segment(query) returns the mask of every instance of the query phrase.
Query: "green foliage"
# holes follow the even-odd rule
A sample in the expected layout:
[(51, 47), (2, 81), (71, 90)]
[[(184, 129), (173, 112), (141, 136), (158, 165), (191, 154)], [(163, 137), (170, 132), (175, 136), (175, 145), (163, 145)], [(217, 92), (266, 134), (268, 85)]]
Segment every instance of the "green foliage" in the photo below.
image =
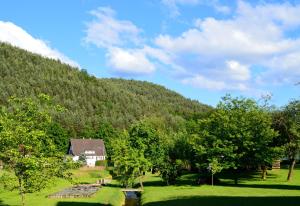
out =
[(159, 166), (159, 171), (161, 178), (165, 181), (167, 185), (171, 185), (176, 183), (176, 181), (180, 176), (182, 172), (183, 164), (184, 163), (180, 160), (179, 159), (175, 160), (170, 159), (167, 155), (164, 160)]
[(116, 138), (119, 136), (119, 132), (114, 128), (113, 127), (110, 123), (101, 121), (99, 126), (96, 132), (95, 131), (95, 136), (92, 138), (102, 139), (105, 143), (106, 153), (109, 158), (111, 157), (112, 153), (112, 146), (111, 144), (114, 138)]
[(288, 158), (289, 162), (289, 169), (288, 180), (292, 179), (291, 178), (295, 163), (300, 151), (300, 102), (296, 100), (292, 101), (286, 106), (281, 110), (273, 113), (273, 127), (279, 132), (279, 136), (274, 140), (274, 146), (282, 146), (284, 152), (284, 156)]
[(129, 136), (128, 142), (129, 140), (130, 147), (134, 148), (140, 151), (147, 160), (151, 163), (152, 167), (153, 168), (157, 168), (159, 163), (161, 162), (164, 157), (165, 152), (164, 143), (167, 139), (164, 135), (157, 130), (153, 128), (153, 126), (146, 121), (140, 121), (132, 126), (129, 131)]
[(69, 173), (65, 173), (69, 163), (56, 149), (52, 139), (47, 134), (47, 129), (52, 122), (49, 112), (54, 110), (58, 107), (52, 105), (49, 97), (42, 94), (35, 101), (29, 98), (24, 99), (12, 97), (9, 101), (9, 108), (2, 108), (0, 115), (0, 158), (4, 163), (8, 171), (13, 171), (14, 175), (14, 178), (5, 176), (3, 178), (13, 184), (17, 183), (19, 191), (22, 197), (22, 203), (24, 206), (24, 194), (38, 191), (46, 187), (49, 182), (55, 177), (69, 177)]
[(107, 161), (105, 160), (98, 160), (95, 162), (95, 166), (99, 166), (106, 167), (107, 165)]
[(208, 169), (209, 169), (211, 173), (212, 179), (211, 183), (213, 187), (214, 181), (214, 175), (217, 173), (221, 172), (223, 170), (223, 166), (219, 163), (217, 158), (212, 158), (209, 162), (209, 164)]
[(150, 162), (145, 158), (143, 153), (141, 150), (131, 147), (129, 143), (128, 138), (126, 134), (124, 134), (123, 138), (114, 139), (113, 142), (114, 147), (113, 148), (113, 152), (112, 159), (114, 163), (114, 172), (117, 174), (122, 185), (128, 187), (132, 187), (136, 179), (139, 178), (140, 182), (140, 186), (143, 187), (142, 181), (144, 174), (150, 167)]
[(279, 135), (274, 142), (280, 146), (284, 146), (285, 150), (285, 155), (290, 159), (295, 159), (299, 152), (300, 148), (300, 102), (298, 101), (293, 101), (283, 108), (283, 110), (274, 112), (273, 117), (273, 126), (279, 133)]
[(61, 125), (55, 122), (52, 122), (48, 127), (46, 133), (47, 131), (47, 136), (52, 140), (55, 145), (57, 150), (62, 153), (67, 153), (68, 148), (69, 144), (70, 135), (68, 133)]
[(222, 171), (223, 168), (220, 164), (216, 158), (212, 158), (212, 159), (209, 164), (209, 170), (211, 171), (212, 175), (213, 175)]
[(96, 78), (88, 74), (86, 70), (80, 70), (54, 60), (48, 59), (0, 42), (0, 104), (8, 105), (7, 98), (14, 95), (21, 97), (34, 97), (41, 93), (45, 93), (53, 97), (54, 102), (63, 106), (67, 109), (64, 114), (58, 114), (54, 115), (54, 121), (60, 124), (70, 132), (70, 136), (74, 138), (83, 136), (93, 138), (98, 135), (99, 125), (104, 122), (106, 122), (116, 129), (127, 129), (135, 122), (149, 116), (153, 116), (162, 117), (167, 127), (173, 130), (178, 129), (184, 120), (194, 118), (211, 109), (211, 108), (198, 102), (187, 99), (180, 95), (161, 86), (152, 83), (132, 80)]
[(184, 169), (191, 170), (195, 163), (195, 152), (193, 149), (193, 143), (192, 145), (193, 139), (193, 135), (191, 135), (185, 132), (179, 132), (181, 133), (177, 133), (173, 134), (174, 140), (173, 139), (173, 144), (170, 144), (169, 153), (170, 158), (174, 159), (178, 159), (182, 161), (183, 167)]
[(87, 165), (86, 156), (85, 154), (80, 154), (78, 159), (78, 163), (82, 166), (83, 166)]
[(194, 149), (197, 155), (199, 168), (207, 168), (210, 162), (216, 161), (222, 168), (226, 169), (231, 168), (235, 169), (240, 168), (257, 168), (258, 165), (267, 166), (271, 165), (274, 159), (280, 155), (280, 149), (271, 146), (273, 140), (278, 134), (271, 128), (272, 122), (270, 115), (254, 101), (250, 99), (238, 98), (231, 98), (230, 96), (226, 96), (218, 105), (216, 110), (207, 118), (199, 121), (199, 133), (194, 138)]

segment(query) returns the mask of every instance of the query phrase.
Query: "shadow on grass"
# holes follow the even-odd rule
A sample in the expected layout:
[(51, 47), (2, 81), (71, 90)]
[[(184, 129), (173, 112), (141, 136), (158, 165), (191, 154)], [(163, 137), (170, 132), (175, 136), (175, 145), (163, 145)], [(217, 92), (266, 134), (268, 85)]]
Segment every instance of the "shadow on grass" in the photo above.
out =
[[(268, 189), (272, 189), (289, 190), (299, 190), (300, 192), (300, 186), (298, 185), (289, 185), (273, 184), (237, 184), (239, 185), (231, 184), (218, 184), (222, 186), (226, 186), (242, 188), (253, 188)], [(300, 201), (299, 204), (300, 206)]]
[(112, 206), (111, 204), (107, 204), (95, 203), (79, 202), (59, 202), (55, 205), (58, 206)]
[(0, 199), (0, 206), (10, 206), (8, 205), (3, 203), (3, 200)]
[[(234, 181), (235, 178), (238, 178), (238, 182), (241, 183), (245, 182), (246, 181), (261, 181), (261, 172), (259, 171), (240, 171), (237, 173), (231, 170), (226, 170), (228, 171), (224, 171), (216, 176), (216, 177), (220, 179)], [(277, 174), (271, 173), (268, 169), (267, 174), (267, 180), (274, 179), (278, 178), (279, 175)]]
[[(226, 187), (226, 186), (231, 187), (244, 188), (248, 188), (269, 189), (290, 190), (299, 190), (300, 192), (300, 185), (275, 184), (264, 184), (263, 182), (260, 184), (246, 184), (243, 182), (251, 180), (256, 179), (261, 182), (260, 178), (257, 179), (257, 173), (255, 172), (249, 172), (248, 174), (244, 174), (244, 176), (239, 178), (238, 184), (234, 184), (234, 182), (231, 177), (228, 175), (227, 177), (233, 181), (227, 182), (229, 181), (222, 181), (227, 179), (226, 178), (226, 173), (225, 175), (223, 174), (219, 176), (222, 180), (220, 181), (222, 182), (216, 185), (218, 185)], [(196, 185), (197, 178), (197, 174), (188, 174), (190, 175), (185, 175), (178, 179), (176, 182), (175, 186), (202, 186), (197, 184)], [(165, 182), (161, 181), (161, 179), (157, 180), (149, 181), (144, 182), (144, 186), (156, 187), (160, 187), (167, 186)], [(276, 178), (278, 176), (275, 174), (269, 174), (268, 179)]]
[[(198, 174), (194, 173), (190, 174), (187, 174), (182, 176), (177, 180), (176, 181), (175, 186), (195, 186), (197, 185), (196, 182), (198, 178)], [(157, 187), (167, 186), (168, 185), (164, 182), (159, 178), (159, 179), (151, 181), (148, 181), (144, 182), (144, 186), (148, 186)]]
[(293, 206), (300, 205), (300, 196), (282, 197), (242, 197), (236, 196), (238, 197), (218, 196), (194, 196), (190, 197), (185, 197), (167, 200), (154, 202), (143, 204), (143, 206), (197, 206), (201, 205), (206, 206), (254, 206), (252, 205), (259, 206)]
[(118, 188), (124, 188), (119, 184), (115, 184), (117, 183), (111, 184), (113, 183), (107, 183), (109, 184), (105, 184), (104, 187)]

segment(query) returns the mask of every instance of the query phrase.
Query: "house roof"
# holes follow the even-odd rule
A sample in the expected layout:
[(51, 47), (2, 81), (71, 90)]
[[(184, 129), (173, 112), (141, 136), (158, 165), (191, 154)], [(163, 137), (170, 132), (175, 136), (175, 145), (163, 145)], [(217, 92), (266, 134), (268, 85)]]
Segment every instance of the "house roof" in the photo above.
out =
[(74, 155), (78, 156), (85, 153), (85, 151), (95, 151), (95, 154), (87, 154), (85, 155), (92, 156), (105, 156), (105, 150), (104, 141), (101, 139), (71, 139), (70, 142), (70, 153)]

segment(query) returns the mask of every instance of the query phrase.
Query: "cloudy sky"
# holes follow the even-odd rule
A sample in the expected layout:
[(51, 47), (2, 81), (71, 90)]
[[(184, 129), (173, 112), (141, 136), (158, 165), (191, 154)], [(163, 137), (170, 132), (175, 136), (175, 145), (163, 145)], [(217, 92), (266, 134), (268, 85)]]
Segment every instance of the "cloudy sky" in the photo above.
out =
[(130, 79), (144, 80), (154, 82), (176, 91), (187, 97), (215, 106), (222, 96), (229, 93), (258, 99), (265, 95), (272, 95), (272, 103), (280, 106), (286, 104), (290, 99), (299, 97), (300, 86), (295, 84), (300, 81), (300, 0), (281, 1), (269, 0), (260, 1), (232, 0), (84, 0), (54, 0), (44, 1), (28, 0), (24, 1), (14, 0), (3, 0), (0, 7), (0, 41), (4, 41), (44, 56), (60, 60), (71, 65), (85, 69), (90, 73), (98, 77), (120, 77)]

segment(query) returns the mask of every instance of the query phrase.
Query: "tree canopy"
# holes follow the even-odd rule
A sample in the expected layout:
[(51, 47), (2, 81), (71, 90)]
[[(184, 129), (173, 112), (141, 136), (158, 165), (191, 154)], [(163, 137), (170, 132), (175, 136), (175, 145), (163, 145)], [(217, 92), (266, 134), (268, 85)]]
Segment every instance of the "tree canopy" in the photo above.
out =
[(149, 82), (130, 80), (97, 78), (87, 73), (84, 69), (80, 70), (55, 60), (48, 59), (4, 43), (0, 43), (0, 104), (8, 105), (7, 99), (11, 96), (26, 97), (34, 97), (41, 93), (44, 93), (53, 97), (54, 102), (63, 106), (68, 110), (62, 115), (58, 115), (54, 117), (55, 121), (60, 123), (65, 128), (69, 130), (72, 137), (79, 137), (86, 135), (94, 134), (93, 131), (97, 131), (101, 123), (105, 122), (119, 129), (128, 129), (135, 122), (149, 116), (158, 117), (162, 118), (168, 127), (176, 130), (179, 123), (186, 119), (195, 118), (212, 109), (208, 106), (185, 98), (177, 93), (158, 85)]
[(225, 96), (221, 102), (218, 105), (215, 111), (208, 117), (199, 121), (199, 132), (194, 139), (194, 147), (198, 160), (198, 166), (201, 168), (208, 168), (208, 166), (217, 162), (223, 169), (234, 169), (253, 168), (261, 166), (263, 171), (263, 179), (265, 176), (266, 168), (271, 165), (273, 161), (280, 153), (280, 149), (271, 145), (277, 134), (272, 127), (272, 122), (271, 115), (261, 107), (254, 101), (250, 99), (240, 98), (233, 98), (230, 96)]
[(279, 136), (274, 141), (275, 145), (283, 147), (285, 157), (289, 160), (289, 171), (287, 179), (288, 181), (291, 179), (293, 170), (296, 163), (297, 156), (299, 155), (300, 149), (300, 102), (297, 100), (293, 100), (281, 110), (275, 111), (273, 114), (273, 127), (279, 132)]
[(19, 188), (18, 189), (22, 198), (22, 205), (26, 204), (24, 199), (26, 193), (38, 191), (46, 187), (49, 182), (55, 177), (68, 177), (68, 173), (66, 172), (68, 161), (65, 161), (63, 154), (59, 153), (56, 148), (54, 143), (55, 139), (48, 135), (47, 129), (53, 120), (50, 115), (50, 111), (56, 110), (61, 108), (51, 104), (48, 96), (44, 95), (39, 95), (38, 100), (33, 100), (29, 98), (22, 99), (13, 97), (9, 101), (9, 107), (7, 108), (2, 107), (0, 114), (0, 158), (4, 163), (6, 169), (13, 172), (3, 174), (2, 179), (6, 185), (13, 186), (9, 189)]

